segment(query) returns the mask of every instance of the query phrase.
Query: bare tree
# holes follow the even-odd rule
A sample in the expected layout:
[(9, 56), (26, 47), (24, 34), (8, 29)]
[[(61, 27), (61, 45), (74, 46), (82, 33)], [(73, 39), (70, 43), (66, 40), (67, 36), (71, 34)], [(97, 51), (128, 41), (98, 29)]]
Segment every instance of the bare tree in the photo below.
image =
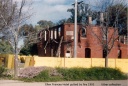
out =
[[(100, 6), (98, 7), (99, 12), (96, 13), (101, 16), (97, 16), (97, 19), (98, 23), (96, 24), (100, 25), (99, 30), (98, 30), (100, 34), (99, 36), (92, 28), (91, 30), (92, 34), (97, 38), (95, 39), (98, 39), (100, 46), (102, 46), (103, 51), (104, 55), (103, 53), (105, 60), (105, 67), (108, 67), (108, 56), (110, 52), (114, 46), (119, 37), (119, 32), (122, 32), (122, 29), (119, 27), (120, 25), (119, 21), (121, 21), (120, 16), (125, 10), (125, 14), (126, 13), (125, 8), (126, 10), (126, 5), (123, 3), (125, 3), (124, 0), (118, 0), (120, 1), (114, 0), (97, 0), (97, 4), (98, 2), (97, 6)], [(124, 20), (125, 18), (127, 16), (124, 16)]]
[(18, 76), (18, 55), (20, 51), (23, 47), (25, 45), (20, 44), (22, 43), (26, 43), (25, 40), (27, 40), (28, 35), (29, 37), (29, 32), (26, 32), (28, 31), (20, 27), (26, 22), (26, 19), (27, 21), (30, 17), (31, 16), (33, 15), (30, 13), (31, 7), (30, 8), (31, 4), (29, 1), (30, 4), (27, 4), (27, 0), (22, 0), (21, 2), (10, 0), (1, 0), (1, 4), (0, 15), (1, 22), (0, 23), (1, 23), (2, 33), (1, 33), (4, 38), (5, 39), (10, 43), (13, 49), (13, 52), (15, 56), (14, 59), (14, 74), (16, 79)]

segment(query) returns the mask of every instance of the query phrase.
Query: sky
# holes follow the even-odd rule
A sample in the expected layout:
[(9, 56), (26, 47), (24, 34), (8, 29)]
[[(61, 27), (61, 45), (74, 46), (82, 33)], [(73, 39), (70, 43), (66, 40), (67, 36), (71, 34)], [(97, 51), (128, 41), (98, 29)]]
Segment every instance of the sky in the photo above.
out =
[[(73, 8), (73, 5), (72, 5), (75, 1), (76, 0), (34, 0), (33, 3), (33, 5), (32, 5), (34, 14), (30, 20), (29, 22), (33, 24), (34, 25), (36, 25), (39, 20), (46, 20), (51, 21), (55, 23), (62, 19), (66, 19), (70, 17), (71, 15), (71, 13), (66, 11), (68, 10), (67, 9)], [(78, 0), (76, 1), (81, 1), (82, 0)], [(91, 1), (93, 0), (89, 0)]]
[(33, 10), (34, 14), (30, 20), (31, 23), (34, 24), (38, 24), (36, 23), (40, 20), (46, 20), (54, 22), (56, 22), (62, 19), (68, 18), (70, 17), (70, 13), (66, 11), (68, 10), (67, 9), (74, 7), (70, 4), (74, 3), (74, 0), (35, 0), (32, 6), (33, 6)]
[[(55, 23), (62, 19), (66, 19), (70, 17), (71, 13), (66, 11), (68, 10), (67, 9), (73, 8), (73, 5), (72, 4), (76, 1), (74, 0), (33, 0), (32, 6), (32, 10), (31, 11), (33, 14), (29, 21), (30, 24), (37, 25), (37, 22), (41, 20), (46, 20), (51, 21)], [(84, 1), (84, 2), (89, 4), (93, 4), (95, 3), (94, 0), (76, 0), (79, 1)], [(22, 0), (13, 0), (16, 1), (20, 2)], [(31, 0), (27, 0), (28, 2)]]

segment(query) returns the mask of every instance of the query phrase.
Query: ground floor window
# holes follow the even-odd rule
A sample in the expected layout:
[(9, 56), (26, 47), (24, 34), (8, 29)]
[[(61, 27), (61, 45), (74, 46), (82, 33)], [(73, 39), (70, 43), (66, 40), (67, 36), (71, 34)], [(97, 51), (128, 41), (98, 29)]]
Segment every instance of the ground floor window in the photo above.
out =
[(119, 48), (118, 53), (118, 58), (122, 58), (121, 57), (122, 52)]
[(105, 50), (103, 50), (103, 58), (106, 58), (107, 54), (107, 51)]
[(67, 51), (65, 56), (68, 58), (72, 57), (71, 56), (71, 55), (70, 51)]
[(89, 48), (85, 48), (85, 58), (90, 58), (91, 56), (91, 49)]

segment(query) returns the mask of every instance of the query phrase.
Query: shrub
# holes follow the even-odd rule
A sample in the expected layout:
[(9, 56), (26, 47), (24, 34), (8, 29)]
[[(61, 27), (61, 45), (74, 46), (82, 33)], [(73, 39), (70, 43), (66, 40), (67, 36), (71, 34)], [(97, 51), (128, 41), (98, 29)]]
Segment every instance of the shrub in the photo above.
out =
[(119, 79), (119, 80), (123, 79), (127, 79), (127, 78), (120, 70), (111, 68), (106, 68), (98, 67), (95, 67), (91, 68), (87, 68), (89, 69), (85, 68), (69, 68), (71, 69), (65, 68), (58, 68), (58, 70), (62, 75), (65, 80), (70, 80), (68, 81), (73, 80), (115, 80)]
[(20, 75), (21, 78), (24, 78), (24, 81), (46, 81), (44, 82), (49, 81), (76, 81), (91, 80), (118, 80), (127, 79), (127, 76), (123, 74), (120, 70), (111, 68), (94, 67), (92, 68), (56, 68), (40, 67), (36, 67), (38, 68), (32, 67), (28, 67), (30, 68), (26, 68), (21, 71), (19, 72), (21, 72)]
[(4, 67), (0, 66), (0, 77), (4, 75), (3, 74), (6, 70)]
[(50, 77), (49, 74), (49, 70), (45, 70), (41, 72), (40, 71), (39, 75), (38, 75), (34, 77), (35, 81), (48, 81)]
[(57, 69), (59, 73), (61, 73), (63, 77), (65, 80), (70, 80), (68, 81), (73, 80), (83, 80), (84, 75), (83, 77), (84, 68), (69, 68), (71, 69), (65, 68), (59, 68)]
[(95, 76), (97, 80), (114, 80), (112, 79), (116, 80), (119, 79), (119, 80), (128, 78), (125, 76), (124, 75), (119, 69), (108, 68), (96, 67), (92, 67), (94, 68), (90, 68), (90, 74), (92, 72), (91, 76)]
[(53, 69), (44, 70), (41, 72), (40, 73), (40, 74), (34, 77), (33, 80), (36, 81), (48, 81), (46, 82), (51, 81), (62, 81), (64, 79), (61, 77), (61, 73), (60, 75), (56, 70), (56, 69), (51, 68)]
[(20, 59), (21, 63), (25, 63), (25, 60), (22, 56)]

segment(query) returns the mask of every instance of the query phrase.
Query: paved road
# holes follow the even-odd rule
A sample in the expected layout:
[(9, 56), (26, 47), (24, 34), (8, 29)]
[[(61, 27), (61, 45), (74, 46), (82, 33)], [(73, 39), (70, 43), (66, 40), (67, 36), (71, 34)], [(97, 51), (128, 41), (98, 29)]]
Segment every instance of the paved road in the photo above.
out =
[(128, 80), (117, 80), (103, 81), (71, 81), (57, 82), (31, 82), (31, 83), (19, 81), (9, 80), (0, 80), (0, 86), (128, 86)]

